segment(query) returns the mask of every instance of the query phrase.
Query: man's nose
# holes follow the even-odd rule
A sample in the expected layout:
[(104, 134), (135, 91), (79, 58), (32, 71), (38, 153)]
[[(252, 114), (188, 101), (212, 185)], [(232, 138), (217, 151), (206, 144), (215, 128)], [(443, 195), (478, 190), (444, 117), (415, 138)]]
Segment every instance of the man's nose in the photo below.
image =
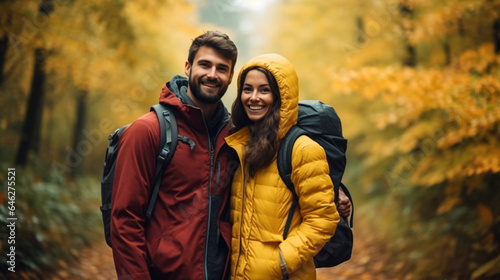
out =
[(216, 79), (217, 77), (216, 69), (217, 68), (213, 67), (211, 68), (210, 68), (208, 73), (207, 76), (211, 79)]

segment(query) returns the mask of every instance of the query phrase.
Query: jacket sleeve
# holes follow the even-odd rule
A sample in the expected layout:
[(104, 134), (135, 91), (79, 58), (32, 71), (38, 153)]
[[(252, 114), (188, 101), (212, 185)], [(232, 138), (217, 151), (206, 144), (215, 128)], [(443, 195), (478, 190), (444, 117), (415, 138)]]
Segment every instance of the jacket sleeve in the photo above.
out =
[(283, 241), (280, 245), (281, 250), (289, 272), (292, 273), (300, 268), (304, 261), (313, 257), (335, 233), (336, 227), (339, 221), (339, 215), (334, 203), (334, 193), (333, 184), (329, 176), (329, 168), (324, 150), (321, 146), (306, 136), (301, 136), (296, 142), (293, 149), (292, 156), (292, 172), (291, 179), (294, 184), (296, 192), (299, 198), (299, 205), (302, 221), (296, 230)]
[(150, 279), (148, 268), (148, 257), (145, 239), (145, 213), (149, 197), (151, 182), (156, 162), (157, 147), (159, 143), (159, 136), (158, 121), (147, 115), (133, 122), (124, 132), (121, 139), (116, 165), (112, 196), (111, 229), (111, 239), (116, 270), (118, 279)]

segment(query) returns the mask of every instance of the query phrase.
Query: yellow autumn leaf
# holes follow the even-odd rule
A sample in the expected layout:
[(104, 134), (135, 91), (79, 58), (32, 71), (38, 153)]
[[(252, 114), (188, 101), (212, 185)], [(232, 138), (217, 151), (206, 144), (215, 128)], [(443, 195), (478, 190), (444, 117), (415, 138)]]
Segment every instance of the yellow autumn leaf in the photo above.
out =
[(437, 214), (440, 215), (445, 213), (451, 210), (456, 206), (461, 204), (462, 200), (460, 197), (454, 196), (452, 197), (448, 197), (442, 202), (437, 211)]
[(494, 217), (493, 219), (493, 214), (491, 208), (483, 204), (479, 204), (476, 208), (478, 212), (480, 220), (484, 222), (489, 225), (493, 223)]
[(495, 238), (495, 234), (493, 232), (489, 232), (483, 239), (482, 242), (486, 244), (490, 245), (494, 244)]

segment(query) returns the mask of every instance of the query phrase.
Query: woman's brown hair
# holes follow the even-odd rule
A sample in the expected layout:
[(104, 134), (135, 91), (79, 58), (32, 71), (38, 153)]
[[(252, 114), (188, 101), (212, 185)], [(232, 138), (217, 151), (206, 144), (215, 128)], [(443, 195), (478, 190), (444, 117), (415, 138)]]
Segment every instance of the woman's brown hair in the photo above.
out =
[(244, 106), (241, 100), (242, 86), (238, 87), (238, 94), (232, 106), (231, 122), (232, 124), (232, 132), (235, 132), (246, 126), (250, 127), (250, 140), (245, 152), (245, 165), (247, 174), (253, 177), (257, 171), (269, 165), (275, 159), (279, 145), (278, 133), (279, 127), (281, 101), (279, 87), (275, 78), (270, 71), (262, 67), (250, 67), (241, 74), (239, 85), (243, 85), (249, 71), (254, 70), (260, 71), (266, 76), (270, 86), (274, 101), (272, 107), (260, 121), (254, 122), (249, 119), (245, 111)]

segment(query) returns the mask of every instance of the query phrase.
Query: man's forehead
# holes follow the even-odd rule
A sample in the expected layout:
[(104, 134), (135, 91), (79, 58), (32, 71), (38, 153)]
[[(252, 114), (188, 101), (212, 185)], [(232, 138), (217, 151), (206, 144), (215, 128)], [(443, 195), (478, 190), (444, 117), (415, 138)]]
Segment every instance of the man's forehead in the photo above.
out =
[(230, 59), (225, 57), (223, 54), (211, 47), (205, 46), (201, 46), (203, 47), (200, 47), (194, 58), (194, 61), (208, 61), (217, 64), (223, 64), (229, 66), (231, 65), (231, 61)]

